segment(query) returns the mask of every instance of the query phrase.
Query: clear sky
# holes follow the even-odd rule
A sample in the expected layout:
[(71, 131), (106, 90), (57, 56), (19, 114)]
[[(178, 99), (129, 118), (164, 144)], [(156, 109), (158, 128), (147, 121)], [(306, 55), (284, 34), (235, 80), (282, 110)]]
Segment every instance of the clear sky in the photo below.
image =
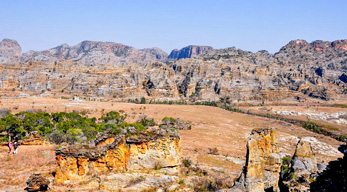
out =
[(347, 39), (347, 0), (199, 0), (113, 0), (31, 0), (0, 0), (0, 39), (9, 38), (17, 40), (22, 47), (23, 51), (48, 49), (64, 43), (74, 45), (84, 40), (107, 41), (122, 43), (137, 48), (158, 47), (169, 53), (173, 48), (181, 48), (188, 45), (210, 45), (216, 48), (235, 47), (255, 52), (259, 50), (266, 49), (273, 53), (277, 51), (291, 40), (304, 39), (310, 42), (314, 40), (330, 40)]

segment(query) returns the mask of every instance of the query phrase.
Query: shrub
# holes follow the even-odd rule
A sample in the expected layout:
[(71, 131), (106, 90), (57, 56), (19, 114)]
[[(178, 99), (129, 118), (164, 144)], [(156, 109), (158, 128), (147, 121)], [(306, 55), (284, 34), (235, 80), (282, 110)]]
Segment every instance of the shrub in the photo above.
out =
[(66, 141), (66, 139), (65, 135), (61, 132), (57, 130), (55, 130), (48, 136), (49, 140), (50, 141), (56, 144), (60, 144)]
[(150, 119), (145, 118), (141, 119), (138, 123), (142, 124), (144, 126), (155, 126), (156, 124), (154, 120), (155, 119)]
[(154, 170), (158, 170), (162, 169), (162, 164), (161, 166), (160, 162), (156, 162), (154, 166)]
[(140, 103), (142, 104), (146, 104), (146, 99), (143, 97), (141, 97), (141, 99)]
[(289, 175), (289, 179), (297, 180), (299, 178), (294, 174), (296, 173), (290, 173)]
[(184, 180), (182, 179), (180, 180), (179, 180), (178, 184), (183, 185), (185, 184)]
[(125, 119), (127, 116), (126, 114), (122, 115), (121, 113), (113, 111), (107, 113), (102, 115), (102, 116), (99, 120), (103, 121), (105, 123), (119, 124), (123, 123)]
[(192, 160), (191, 160), (188, 158), (183, 158), (182, 162), (183, 166), (189, 168), (192, 164)]
[(291, 157), (290, 156), (286, 156), (282, 158), (282, 164), (289, 165), (291, 161)]

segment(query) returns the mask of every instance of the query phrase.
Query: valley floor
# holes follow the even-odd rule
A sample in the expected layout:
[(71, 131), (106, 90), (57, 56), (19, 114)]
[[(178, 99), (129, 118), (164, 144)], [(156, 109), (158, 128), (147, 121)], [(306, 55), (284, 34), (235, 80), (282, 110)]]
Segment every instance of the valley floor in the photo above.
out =
[[(310, 136), (316, 139), (315, 143), (313, 147), (317, 155), (318, 162), (324, 161), (330, 161), (342, 156), (336, 149), (341, 143), (329, 137), (308, 131), (303, 128), (286, 122), (255, 116), (227, 111), (216, 107), (185, 105), (163, 105), (141, 104), (119, 103), (106, 102), (74, 101), (45, 98), (25, 98), (21, 99), (0, 99), (0, 109), (8, 109), (13, 113), (29, 110), (41, 110), (45, 112), (58, 112), (63, 111), (70, 112), (75, 110), (80, 111), (85, 111), (89, 116), (100, 117), (103, 112), (124, 110), (128, 114), (127, 121), (130, 122), (136, 121), (140, 116), (147, 115), (148, 118), (153, 118), (158, 124), (163, 117), (173, 117), (192, 122), (192, 130), (180, 130), (182, 147), (183, 157), (192, 159), (194, 163), (211, 168), (215, 167), (231, 174), (236, 178), (239, 174), (245, 161), (246, 149), (246, 144), (248, 136), (252, 129), (259, 128), (274, 127), (276, 131), (277, 141), (282, 155), (293, 155), (298, 138), (304, 136)], [(31, 173), (41, 173), (51, 178), (56, 165), (55, 163), (54, 146), (46, 145), (48, 146), (20, 146), (18, 155), (7, 155), (7, 148), (0, 146), (0, 182), (5, 184), (0, 186), (0, 190), (9, 191), (23, 190), (25, 187), (25, 180), (29, 177)], [(212, 148), (217, 148), (217, 151), (211, 152)]]

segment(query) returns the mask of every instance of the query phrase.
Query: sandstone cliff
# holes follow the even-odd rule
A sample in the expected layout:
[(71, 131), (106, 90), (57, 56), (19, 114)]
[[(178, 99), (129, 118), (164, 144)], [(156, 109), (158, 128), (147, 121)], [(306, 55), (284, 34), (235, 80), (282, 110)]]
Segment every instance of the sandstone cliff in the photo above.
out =
[(178, 132), (173, 132), (169, 130), (165, 130), (158, 128), (154, 128), (146, 133), (136, 136), (126, 136), (122, 134), (118, 136), (107, 136), (105, 135), (97, 139), (95, 146), (83, 145), (85, 146), (71, 146), (57, 150), (56, 157), (58, 166), (55, 177), (55, 182), (60, 183), (68, 181), (79, 181), (92, 175), (106, 174), (112, 172), (125, 172), (129, 170), (135, 170), (148, 168), (153, 169), (157, 166), (164, 168), (176, 168), (180, 163), (181, 153), (180, 138)]
[(233, 188), (236, 191), (261, 192), (259, 191), (279, 191), (278, 183), (279, 181), (280, 175), (281, 159), (278, 153), (279, 150), (276, 144), (275, 132), (273, 128), (265, 129), (253, 130), (250, 137), (249, 141), (247, 142), (247, 146), (246, 165), (244, 166), (242, 174), (236, 182)]

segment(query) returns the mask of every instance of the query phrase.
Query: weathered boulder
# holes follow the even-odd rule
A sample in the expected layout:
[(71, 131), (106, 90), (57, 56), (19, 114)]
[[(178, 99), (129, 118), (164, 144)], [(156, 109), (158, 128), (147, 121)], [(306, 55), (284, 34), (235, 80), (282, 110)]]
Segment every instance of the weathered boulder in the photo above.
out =
[(283, 179), (283, 191), (309, 191), (311, 182), (314, 181), (318, 174), (317, 161), (310, 142), (310, 137), (301, 138), (297, 144), (296, 149), (291, 161), (290, 168), (288, 173), (284, 174)]
[(24, 189), (31, 192), (42, 191), (48, 191), (49, 189), (49, 187), (50, 181), (39, 174), (33, 174), (27, 179), (26, 183), (28, 187)]
[(297, 144), (295, 153), (292, 159), (291, 166), (292, 164), (291, 168), (297, 175), (298, 176), (309, 174), (317, 171), (318, 170), (317, 165), (317, 163), (315, 155), (312, 149), (310, 142), (306, 139), (310, 139), (305, 137), (304, 137)]
[(243, 171), (233, 187), (234, 190), (253, 192), (266, 191), (279, 191), (278, 184), (279, 179), (280, 175), (281, 159), (279, 155), (279, 150), (276, 143), (275, 132), (273, 128), (268, 128), (266, 129), (252, 130), (250, 138), (247, 144), (247, 149), (246, 164), (243, 169)]

